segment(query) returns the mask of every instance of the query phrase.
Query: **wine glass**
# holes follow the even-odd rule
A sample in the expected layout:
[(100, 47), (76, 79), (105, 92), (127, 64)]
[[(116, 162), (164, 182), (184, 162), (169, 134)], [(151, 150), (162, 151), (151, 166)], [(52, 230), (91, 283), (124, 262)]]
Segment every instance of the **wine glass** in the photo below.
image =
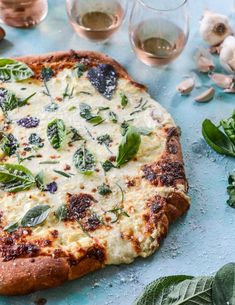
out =
[(70, 21), (74, 29), (81, 37), (89, 39), (95, 41), (105, 41), (111, 37), (120, 27), (123, 22), (127, 9), (127, 4), (128, 0), (66, 0), (67, 4), (67, 12)]
[(138, 58), (147, 65), (154, 66), (159, 66), (168, 64), (179, 56), (183, 50), (188, 40), (189, 29), (188, 0), (160, 0), (156, 1), (146, 0), (134, 0), (134, 2), (130, 18), (129, 29), (130, 42)]

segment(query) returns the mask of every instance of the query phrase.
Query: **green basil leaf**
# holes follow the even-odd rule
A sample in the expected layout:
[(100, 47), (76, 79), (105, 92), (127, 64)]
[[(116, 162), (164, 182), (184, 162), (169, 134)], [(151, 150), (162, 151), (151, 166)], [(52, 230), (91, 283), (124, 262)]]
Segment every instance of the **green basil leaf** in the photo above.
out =
[(13, 233), (15, 231), (19, 228), (19, 223), (17, 222), (13, 223), (11, 223), (3, 228), (3, 230), (9, 233)]
[(16, 138), (11, 134), (5, 135), (7, 134), (2, 134), (2, 137), (0, 141), (0, 147), (5, 155), (10, 156), (14, 155), (16, 152), (19, 146), (19, 144)]
[(102, 123), (104, 121), (102, 117), (98, 115), (93, 115), (92, 112), (92, 108), (88, 104), (82, 103), (80, 105), (80, 116), (90, 123), (95, 124), (93, 125), (98, 125)]
[(109, 185), (108, 185), (104, 183), (102, 185), (98, 186), (98, 193), (103, 196), (104, 196), (108, 195), (112, 193), (112, 191)]
[(21, 62), (11, 59), (7, 59), (1, 58), (0, 61), (0, 80), (3, 81), (19, 81), (27, 79), (33, 76), (35, 74), (34, 73), (25, 63)]
[(103, 169), (105, 173), (111, 170), (111, 169), (116, 167), (111, 161), (107, 160), (103, 163), (101, 163)]
[(108, 115), (109, 116), (109, 120), (114, 123), (117, 123), (118, 119), (116, 114), (112, 111), (110, 111)]
[(66, 128), (63, 120), (61, 119), (55, 119), (49, 123), (47, 129), (47, 135), (50, 142), (50, 143), (54, 149), (60, 149), (62, 146), (65, 139), (66, 133)]
[(131, 160), (138, 152), (141, 142), (141, 138), (139, 133), (137, 129), (135, 127), (131, 126), (129, 126), (126, 133), (123, 138), (121, 143), (119, 146), (119, 150), (117, 158), (117, 166), (119, 167), (124, 164)]
[(17, 97), (16, 96), (15, 94), (10, 91), (5, 89), (6, 88), (0, 88), (0, 106), (3, 112), (5, 113), (9, 111), (11, 111), (19, 107), (21, 107), (27, 104), (30, 98), (31, 98), (37, 93), (34, 93), (22, 100)]
[(62, 221), (66, 220), (68, 214), (68, 210), (66, 205), (64, 204), (60, 206), (59, 206), (57, 210), (56, 209), (55, 214), (56, 218), (60, 221)]
[(212, 287), (212, 296), (213, 304), (216, 305), (224, 305), (228, 304), (231, 305), (235, 305), (235, 263), (229, 263), (221, 268), (216, 274), (214, 280)]
[(34, 227), (44, 222), (48, 216), (50, 210), (50, 206), (48, 205), (38, 205), (29, 210), (24, 216), (21, 221), (21, 226), (24, 227)]
[(36, 186), (42, 191), (46, 190), (45, 189), (44, 179), (44, 175), (43, 171), (40, 171), (35, 177)]
[(173, 291), (176, 286), (181, 282), (192, 279), (193, 278), (192, 276), (180, 275), (177, 275), (173, 276), (163, 277), (158, 279), (146, 286), (141, 296), (137, 298), (133, 305), (168, 305), (165, 301), (166, 298), (171, 291)]
[(41, 78), (46, 82), (47, 82), (53, 77), (54, 73), (51, 67), (43, 67), (41, 71)]
[(93, 117), (86, 121), (88, 121), (88, 122), (93, 124), (97, 126), (98, 125), (102, 123), (103, 121), (104, 123), (104, 119), (100, 116), (93, 116)]
[(80, 78), (86, 70), (86, 66), (85, 65), (81, 63), (77, 63), (74, 68), (75, 69), (77, 73), (77, 77)]
[(122, 93), (121, 95), (120, 93), (121, 99), (121, 105), (124, 109), (126, 107), (128, 103), (128, 99), (126, 95)]
[(221, 154), (229, 155), (230, 156), (235, 157), (235, 148), (233, 144), (225, 134), (219, 130), (219, 128), (214, 125), (210, 120), (207, 119), (203, 121), (202, 128), (202, 134), (205, 140), (210, 147), (217, 152)]
[(80, 173), (85, 174), (90, 174), (94, 172), (95, 168), (95, 160), (94, 155), (85, 148), (85, 146), (83, 146), (80, 148), (74, 153), (73, 160), (75, 166), (79, 171)]
[(234, 117), (232, 117), (226, 120), (222, 120), (220, 123), (223, 128), (225, 133), (233, 144), (235, 145), (235, 121)]
[(11, 164), (0, 164), (0, 189), (1, 189), (7, 192), (17, 192), (29, 189), (35, 185), (35, 179), (31, 172), (28, 169), (21, 165)]
[(228, 201), (227, 199), (227, 204), (233, 208), (235, 209), (235, 172), (234, 172), (230, 174), (228, 180), (228, 185), (227, 190), (229, 197)]

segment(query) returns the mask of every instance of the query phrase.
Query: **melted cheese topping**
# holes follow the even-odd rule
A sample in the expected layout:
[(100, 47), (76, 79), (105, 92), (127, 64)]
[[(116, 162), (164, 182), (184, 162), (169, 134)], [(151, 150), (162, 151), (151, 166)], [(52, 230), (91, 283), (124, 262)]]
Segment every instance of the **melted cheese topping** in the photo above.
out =
[[(145, 222), (142, 216), (146, 209), (146, 199), (158, 195), (165, 197), (174, 189), (163, 187), (157, 188), (140, 178), (136, 186), (128, 188), (125, 182), (132, 177), (141, 177), (140, 169), (143, 164), (150, 164), (159, 158), (165, 147), (166, 139), (162, 130), (163, 126), (170, 127), (175, 125), (170, 115), (144, 91), (134, 86), (127, 79), (119, 79), (117, 89), (111, 101), (107, 100), (98, 93), (87, 78), (85, 73), (81, 78), (77, 78), (72, 70), (65, 69), (47, 83), (52, 96), (60, 108), (54, 112), (45, 112), (45, 108), (50, 102), (50, 98), (43, 93), (45, 89), (42, 82), (34, 80), (2, 84), (8, 89), (14, 92), (16, 96), (22, 99), (36, 92), (34, 96), (29, 100), (30, 105), (21, 107), (9, 112), (9, 117), (12, 121), (10, 132), (20, 141), (20, 152), (24, 148), (23, 143), (28, 143), (28, 139), (31, 133), (37, 133), (44, 141), (45, 146), (36, 152), (42, 157), (24, 161), (23, 165), (32, 171), (34, 175), (43, 170), (46, 182), (56, 181), (59, 190), (54, 194), (47, 192), (41, 192), (36, 187), (29, 190), (9, 195), (0, 190), (1, 209), (3, 213), (3, 219), (5, 224), (16, 221), (22, 217), (30, 208), (40, 204), (49, 204), (53, 213), (60, 205), (66, 203), (66, 193), (74, 194), (83, 193), (92, 194), (97, 201), (91, 208), (93, 212), (102, 217), (105, 211), (111, 210), (117, 205), (121, 204), (121, 193), (117, 185), (118, 183), (124, 191), (123, 209), (130, 217), (122, 215), (116, 223), (110, 224), (109, 228), (102, 226), (87, 235), (76, 222), (59, 222), (52, 213), (42, 225), (32, 228), (33, 232), (26, 240), (30, 241), (47, 238), (51, 230), (58, 230), (58, 237), (53, 243), (52, 247), (45, 247), (41, 250), (49, 255), (54, 249), (60, 249), (67, 253), (72, 253), (77, 259), (82, 255), (80, 249), (87, 249), (97, 241), (107, 249), (107, 264), (130, 263), (136, 256), (140, 255), (145, 257), (151, 254), (158, 245), (157, 239), (158, 233), (157, 229), (151, 234), (146, 231)], [(113, 141), (109, 147), (113, 155), (117, 155), (119, 145), (122, 139), (120, 128), (121, 122), (134, 119), (131, 124), (139, 128), (150, 128), (153, 132), (149, 136), (141, 136), (141, 145), (135, 161), (130, 161), (120, 169), (114, 168), (105, 174), (100, 163), (110, 158), (111, 154), (104, 145), (98, 145), (96, 137), (109, 133)], [(82, 145), (82, 141), (75, 142), (72, 146), (67, 145), (70, 139), (68, 135), (62, 149), (58, 150), (53, 149), (47, 138), (46, 132), (48, 123), (56, 118), (64, 120), (66, 128), (73, 127), (77, 129), (82, 137), (87, 140), (87, 149), (95, 155), (97, 171), (89, 176), (79, 173), (73, 164), (73, 154)], [(110, 110), (99, 113), (105, 120), (101, 125), (94, 126), (81, 117), (79, 107), (82, 102), (92, 106), (92, 113), (97, 113), (99, 107), (110, 107)], [(28, 115), (39, 118), (41, 123), (35, 128), (26, 128), (18, 125), (16, 121)], [(104, 182), (110, 185), (112, 192), (109, 196), (100, 196), (96, 190)], [(70, 172), (74, 174), (70, 179), (55, 173), (53, 170), (59, 170), (63, 171), (66, 165), (72, 166)], [(130, 115), (135, 110), (141, 98), (148, 103), (148, 107), (145, 111)], [(108, 111), (116, 112), (118, 119), (118, 123), (112, 123), (108, 118)], [(128, 104), (123, 110), (120, 101), (120, 93), (124, 93), (128, 99)], [(67, 85), (70, 91), (74, 88), (72, 98), (62, 98)], [(7, 163), (18, 163), (15, 155), (7, 159)], [(39, 164), (48, 160), (58, 161), (58, 164)], [(139, 251), (134, 247), (133, 238), (139, 243)], [(31, 151), (26, 153), (26, 157), (35, 153)], [(184, 190), (183, 186), (179, 184), (178, 188)], [(90, 93), (91, 95), (84, 94), (84, 91)], [(122, 238), (128, 234), (129, 238)]]

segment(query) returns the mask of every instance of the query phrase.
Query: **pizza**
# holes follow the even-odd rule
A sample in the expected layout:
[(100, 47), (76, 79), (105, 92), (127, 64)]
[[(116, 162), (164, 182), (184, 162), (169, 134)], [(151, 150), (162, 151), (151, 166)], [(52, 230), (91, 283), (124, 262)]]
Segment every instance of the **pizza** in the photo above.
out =
[(190, 199), (187, 195), (187, 185), (179, 137), (179, 131), (170, 115), (164, 108), (150, 97), (144, 86), (133, 81), (126, 71), (114, 60), (100, 53), (70, 51), (11, 59), (0, 59), (0, 216), (0, 295), (17, 295), (57, 286), (68, 280), (72, 280), (110, 264), (130, 263), (137, 257), (148, 257), (159, 247), (161, 241), (166, 235), (170, 223), (187, 211)]

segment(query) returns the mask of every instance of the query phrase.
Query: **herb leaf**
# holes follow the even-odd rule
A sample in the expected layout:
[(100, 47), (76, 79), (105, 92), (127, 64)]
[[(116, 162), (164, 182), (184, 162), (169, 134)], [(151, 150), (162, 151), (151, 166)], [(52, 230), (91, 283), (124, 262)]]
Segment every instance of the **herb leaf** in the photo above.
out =
[(228, 205), (235, 209), (235, 172), (234, 172), (230, 174), (228, 180), (228, 184), (229, 184), (227, 188), (227, 191), (229, 195), (229, 199), (227, 201)]
[(116, 167), (111, 161), (107, 160), (103, 163), (102, 162), (102, 167), (105, 173), (111, 170), (111, 169)]
[(202, 133), (205, 140), (209, 146), (217, 152), (221, 154), (229, 155), (230, 156), (235, 157), (235, 147), (228, 137), (215, 126), (210, 120), (207, 119), (203, 121), (202, 127)]
[(44, 222), (48, 216), (50, 210), (50, 206), (48, 205), (38, 205), (29, 210), (24, 216), (21, 221), (21, 226), (24, 227), (34, 227)]
[(111, 188), (107, 184), (103, 183), (102, 185), (98, 186), (98, 193), (103, 196), (105, 196), (111, 194), (112, 192)]
[(109, 120), (114, 123), (117, 123), (118, 119), (117, 120), (117, 115), (112, 111), (110, 111), (108, 115), (109, 116)]
[(44, 176), (43, 171), (40, 171), (35, 177), (36, 186), (42, 191), (46, 190), (45, 189), (44, 180)]
[(12, 134), (7, 134), (9, 135), (2, 134), (2, 137), (0, 141), (0, 147), (5, 155), (10, 156), (14, 155), (17, 150), (19, 146), (19, 144), (17, 140)]
[(11, 223), (3, 228), (3, 230), (9, 233), (11, 233), (15, 231), (19, 228), (19, 222), (14, 222), (16, 223)]
[(234, 112), (231, 118), (230, 116), (230, 118), (226, 120), (222, 120), (220, 123), (223, 128), (225, 133), (233, 144), (235, 145), (235, 114)]
[(85, 119), (86, 119), (86, 121), (95, 125), (97, 125), (103, 122), (104, 121), (102, 117), (98, 115), (93, 115), (92, 112), (92, 108), (88, 104), (82, 103), (80, 105), (80, 116)]
[(3, 88), (0, 88), (0, 106), (3, 112), (5, 113), (9, 111), (11, 111), (19, 107), (21, 107), (27, 104), (28, 100), (33, 97), (36, 93), (34, 93), (22, 100), (17, 97), (16, 96), (15, 94), (10, 91)]
[(62, 221), (66, 220), (68, 212), (67, 206), (64, 204), (60, 206), (59, 206), (57, 210), (56, 209), (55, 214), (56, 218), (60, 221)]
[(79, 171), (80, 173), (85, 174), (91, 174), (95, 169), (95, 160), (94, 155), (85, 148), (85, 145), (84, 145), (80, 148), (74, 153), (73, 160), (75, 166)]
[(58, 170), (53, 170), (54, 172), (62, 176), (67, 178), (71, 178), (71, 176), (75, 175), (71, 173), (66, 173), (66, 172)]
[(129, 126), (127, 131), (125, 135), (122, 140), (121, 144), (119, 146), (119, 150), (117, 158), (117, 167), (119, 167), (124, 164), (131, 160), (137, 153), (139, 149), (141, 143), (141, 139), (140, 135), (138, 131), (135, 127), (131, 126)]
[(212, 287), (212, 296), (213, 304), (216, 305), (220, 305), (224, 304), (235, 305), (235, 263), (229, 263), (221, 268), (216, 274), (215, 277)]
[(54, 73), (52, 69), (53, 68), (47, 67), (43, 67), (41, 71), (41, 78), (46, 82), (47, 82), (53, 77)]
[(85, 65), (81, 63), (77, 63), (74, 68), (74, 71), (75, 69), (77, 73), (77, 77), (80, 78), (86, 70), (86, 66)]
[(30, 189), (31, 187), (35, 185), (35, 179), (31, 172), (28, 169), (21, 165), (11, 164), (0, 164), (0, 189), (1, 189), (7, 192), (17, 192)]
[(106, 213), (112, 213), (114, 214), (116, 218), (111, 221), (111, 223), (116, 223), (120, 218), (122, 216), (130, 217), (128, 213), (124, 211), (122, 207), (119, 207), (117, 206), (112, 209), (107, 211)]
[(179, 275), (177, 276), (172, 276), (161, 278), (148, 285), (145, 289), (143, 294), (135, 301), (134, 305), (147, 305), (151, 304), (166, 305), (180, 305), (187, 304), (191, 303), (197, 305), (212, 305), (211, 296), (212, 285), (213, 277), (206, 277), (192, 278), (191, 276)]
[(27, 79), (34, 75), (34, 73), (25, 63), (10, 59), (6, 59), (2, 58), (0, 60), (0, 80), (3, 81), (19, 81)]
[(121, 105), (124, 109), (126, 107), (128, 103), (128, 99), (126, 95), (122, 93), (120, 94), (121, 100)]
[(59, 149), (61, 148), (65, 138), (66, 134), (66, 128), (63, 120), (59, 119), (55, 119), (49, 123), (47, 129), (47, 135), (50, 142), (50, 143), (54, 149)]

